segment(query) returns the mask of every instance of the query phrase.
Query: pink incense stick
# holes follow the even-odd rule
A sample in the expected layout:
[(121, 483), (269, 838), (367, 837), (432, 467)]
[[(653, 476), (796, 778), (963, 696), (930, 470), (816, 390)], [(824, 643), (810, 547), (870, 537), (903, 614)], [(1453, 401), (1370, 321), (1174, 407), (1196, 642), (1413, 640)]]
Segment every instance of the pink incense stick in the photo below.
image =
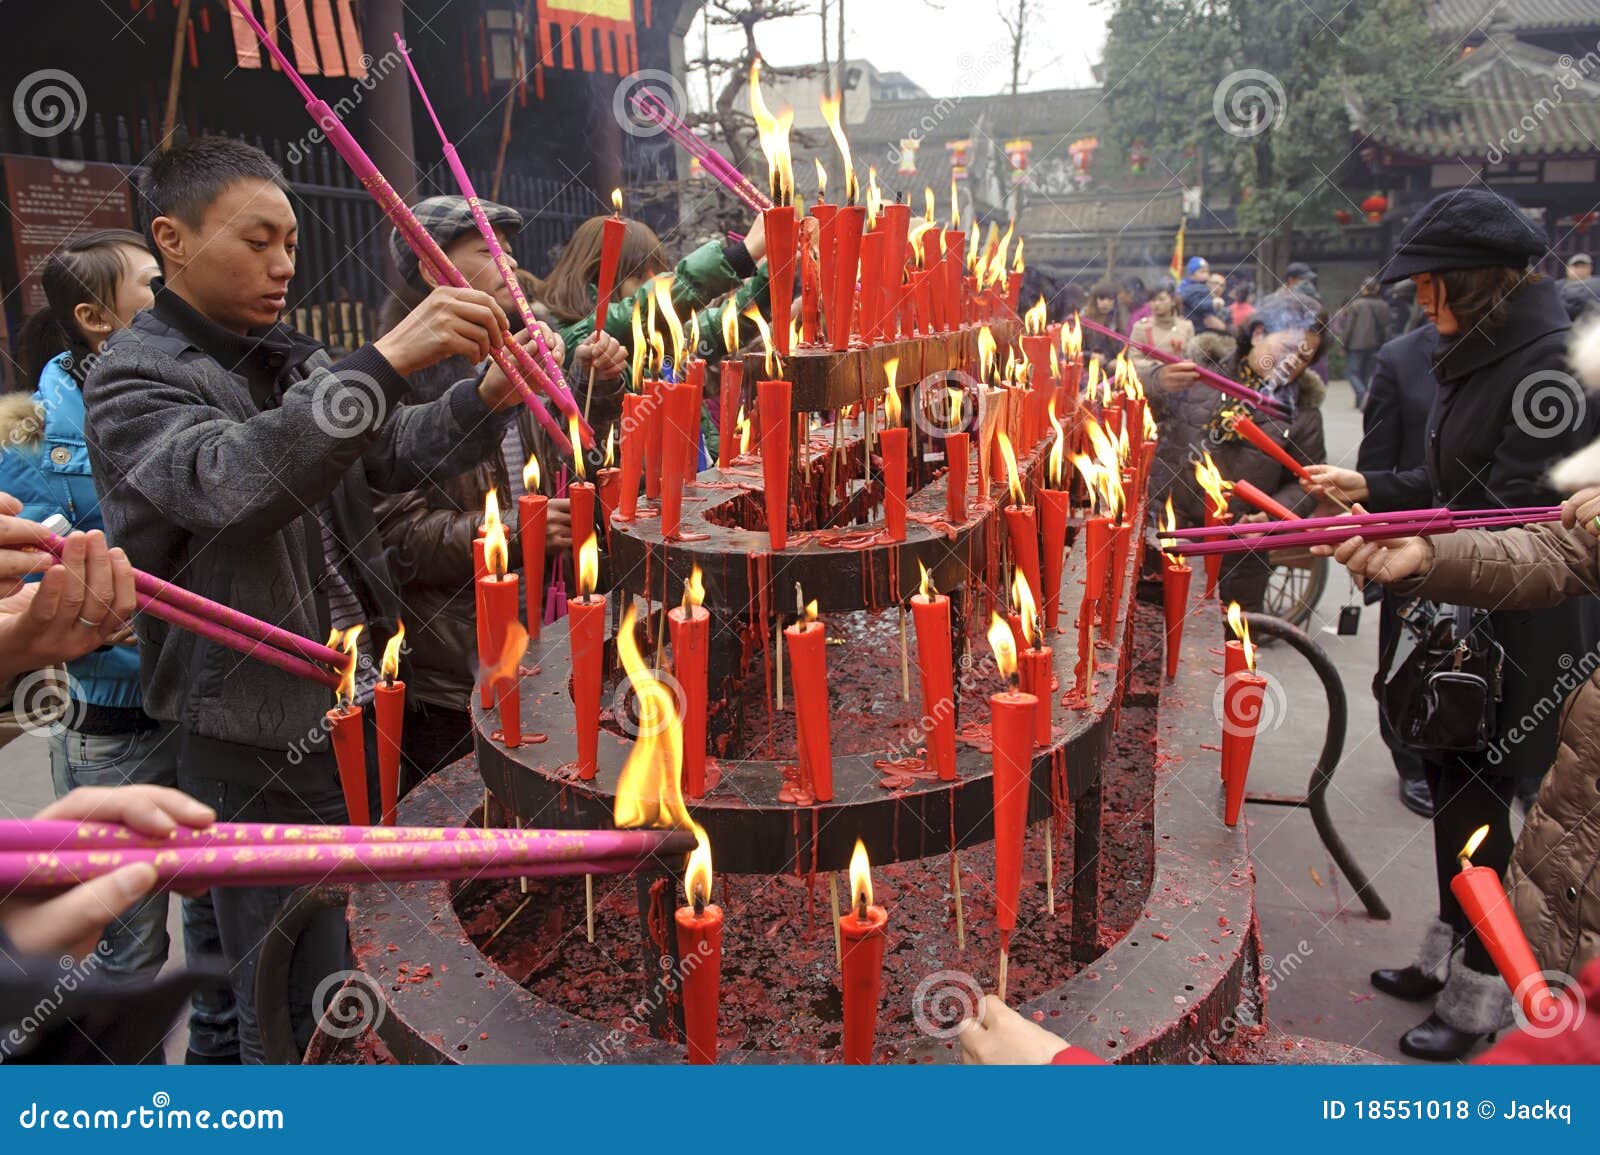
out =
[[(143, 596), (140, 609), (162, 617), (159, 608), (152, 610), (151, 605), (160, 603), (216, 626), (220, 631), (233, 633), (285, 652), (309, 663), (322, 663), (342, 670), (349, 657), (339, 651), (275, 626), (142, 571), (134, 570), (136, 590)], [(52, 534), (45, 544), (47, 549), (59, 559), (66, 543), (63, 538)], [(220, 637), (210, 637), (219, 642)]]
[(774, 207), (770, 199), (764, 194), (728, 160), (698, 136), (653, 92), (646, 90), (636, 94), (631, 100), (635, 110), (658, 125), (686, 151), (700, 160), (703, 168), (754, 211), (763, 211)]
[[(1200, 380), (1220, 392), (1262, 410), (1279, 419), (1287, 419), (1289, 415), (1281, 404), (1250, 388), (1197, 364), (1194, 369)], [(1111, 337), (1149, 358), (1167, 365), (1181, 363), (1184, 358), (1129, 338), (1087, 318), (1079, 317), (1083, 328)]]
[[(566, 389), (563, 372), (555, 361), (503, 247), (481, 206), (480, 199), (456, 149), (448, 138), (417, 72), (404, 40), (397, 32), (393, 36), (417, 91), (440, 139), (444, 157), (469, 207), (478, 230), (488, 246), (495, 264), (527, 330), (534, 335), (547, 381), (553, 388), (552, 395), (558, 406), (569, 418), (581, 416), (573, 395)], [(592, 445), (592, 431), (582, 435), (586, 445)]]
[[(459, 288), (469, 288), (466, 281), (335, 114), (330, 106), (318, 99), (243, 0), (230, 0), (235, 10), (248, 23), (270, 55), (297, 88), (305, 102), (307, 112), (418, 257), (432, 272), (436, 281)], [(528, 382), (533, 381), (554, 399), (554, 386), (524, 348), (507, 332), (500, 348), (491, 350), (491, 357), (517, 390), (524, 403), (564, 454), (573, 451), (566, 434), (544, 407)], [(585, 435), (592, 445), (592, 431)]]
[[(137, 610), (217, 644), (301, 678), (318, 682), (337, 690), (341, 680), (339, 675), (279, 649), (266, 642), (251, 638), (147, 594), (139, 591), (136, 602)], [(340, 669), (350, 660), (341, 656)]]
[(1560, 512), (1560, 507), (1539, 506), (1457, 511), (1445, 507), (1372, 513), (1318, 516), (1291, 521), (1273, 521), (1245, 524), (1192, 527), (1161, 532), (1163, 538), (1189, 539), (1225, 536), (1256, 535), (1275, 532), (1297, 532), (1317, 529), (1419, 521), (1435, 518), (1515, 517), (1527, 520), (1548, 520), (1547, 515)]
[(61, 819), (0, 820), (0, 851), (56, 851), (142, 848), (159, 849), (262, 845), (295, 846), (313, 844), (370, 843), (464, 843), (469, 844), (520, 843), (565, 849), (581, 856), (601, 858), (633, 854), (686, 852), (695, 846), (692, 837), (654, 830), (566, 830), (466, 827), (403, 827), (219, 822), (204, 828), (178, 826), (168, 838), (146, 835), (114, 822)]
[(1356, 527), (1267, 534), (1259, 538), (1244, 537), (1202, 541), (1185, 540), (1171, 545), (1168, 551), (1185, 556), (1205, 556), (1265, 550), (1298, 548), (1341, 543), (1355, 537), (1373, 541), (1412, 536), (1436, 536), (1465, 530), (1508, 528), (1560, 519), (1560, 509), (1555, 509), (1542, 516), (1510, 515), (1503, 514), (1466, 519), (1444, 516), (1414, 521)]

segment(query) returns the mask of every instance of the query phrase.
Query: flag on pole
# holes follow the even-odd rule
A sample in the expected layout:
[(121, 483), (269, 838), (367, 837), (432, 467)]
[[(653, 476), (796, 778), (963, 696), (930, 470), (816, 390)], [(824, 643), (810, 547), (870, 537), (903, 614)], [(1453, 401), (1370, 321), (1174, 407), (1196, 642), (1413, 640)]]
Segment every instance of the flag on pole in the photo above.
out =
[(1175, 285), (1180, 285), (1183, 279), (1184, 257), (1184, 233), (1186, 220), (1180, 218), (1180, 223), (1175, 240), (1175, 245), (1169, 271), (1170, 278)]

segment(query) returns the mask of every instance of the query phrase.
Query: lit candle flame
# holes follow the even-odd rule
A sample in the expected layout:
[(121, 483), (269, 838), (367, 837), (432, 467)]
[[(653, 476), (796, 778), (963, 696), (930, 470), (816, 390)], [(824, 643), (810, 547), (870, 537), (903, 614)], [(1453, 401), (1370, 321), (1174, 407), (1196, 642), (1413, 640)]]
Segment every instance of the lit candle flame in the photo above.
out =
[(1197, 482), (1210, 499), (1213, 513), (1219, 517), (1226, 514), (1228, 510), (1225, 484), (1218, 468), (1207, 450), (1195, 464), (1194, 469)]
[(1064, 480), (1065, 438), (1065, 430), (1057, 415), (1055, 395), (1052, 391), (1048, 404), (1047, 411), (1050, 425), (1054, 431), (1054, 437), (1048, 460), (1048, 474), (1051, 488), (1060, 489)]
[(1082, 353), (1082, 332), (1080, 315), (1075, 311), (1068, 324), (1063, 325), (1061, 336), (1063, 352), (1069, 360), (1076, 361)]
[(690, 322), (688, 326), (687, 347), (687, 357), (692, 358), (698, 354), (701, 342), (699, 316), (698, 312), (690, 311)]
[(959, 230), (961, 217), (959, 205), (959, 193), (956, 175), (952, 169), (951, 178), (951, 206), (950, 227), (952, 231)]
[(400, 657), (405, 636), (405, 628), (403, 620), (398, 620), (395, 634), (386, 643), (380, 663), (380, 672), (385, 681), (391, 683), (398, 678)]
[(1018, 238), (1016, 251), (1013, 261), (1012, 271), (1019, 274), (1025, 272), (1024, 255), (1024, 238)]
[(1048, 307), (1044, 296), (1041, 292), (1035, 305), (1026, 311), (1024, 316), (1025, 332), (1031, 335), (1043, 334), (1046, 330), (1048, 314)]
[(615, 459), (616, 428), (614, 424), (608, 431), (603, 466), (609, 468), (614, 466)]
[(782, 373), (782, 364), (781, 359), (774, 349), (770, 328), (757, 307), (752, 303), (742, 314), (755, 324), (763, 347), (765, 369), (769, 379)]
[(1083, 478), (1087, 492), (1090, 512), (1096, 512), (1101, 492), (1099, 477), (1099, 468), (1092, 458), (1084, 454), (1076, 453), (1071, 456), (1074, 467)]
[(481, 535), (486, 536), (493, 529), (501, 525), (497, 490), (491, 488), (485, 493), (484, 514), (480, 527)]
[(752, 430), (751, 423), (747, 418), (743, 404), (740, 404), (736, 421), (739, 438), (739, 455), (749, 455), (752, 439)]
[(935, 195), (931, 185), (925, 185), (925, 208), (924, 219), (929, 226), (935, 225), (937, 219), (935, 199)]
[(1085, 415), (1084, 428), (1097, 462), (1097, 478), (1104, 504), (1104, 512), (1119, 518), (1123, 510), (1124, 495), (1121, 482), (1118, 449), (1104, 428), (1091, 416)]
[(1025, 493), (1021, 484), (1014, 451), (1006, 432), (1002, 429), (996, 433), (1007, 477), (1009, 490), (1014, 503), (1019, 507), (1026, 504)]
[(1159, 428), (1148, 406), (1143, 409), (1144, 441), (1156, 441), (1159, 436)]
[(857, 838), (849, 866), (849, 873), (852, 901), (852, 909), (862, 915), (873, 903), (873, 891), (868, 854), (863, 841)]
[(358, 624), (344, 631), (330, 636), (330, 645), (334, 644), (335, 636), (338, 640), (337, 647), (349, 658), (341, 672), (339, 684), (336, 693), (336, 706), (342, 710), (355, 706), (355, 682), (359, 658), (358, 641), (364, 627)]
[(853, 169), (849, 142), (842, 127), (839, 114), (840, 100), (838, 96), (824, 96), (819, 100), (820, 111), (841, 156), (845, 178), (845, 204), (854, 206), (859, 198), (859, 188)]
[(673, 275), (669, 273), (654, 278), (652, 282), (652, 292), (657, 305), (657, 312), (667, 325), (672, 340), (674, 376), (679, 380), (683, 379), (684, 330), (682, 324), (675, 311), (671, 293)]
[(1102, 370), (1098, 359), (1092, 359), (1088, 366), (1085, 388), (1086, 395), (1092, 398), (1096, 397), (1100, 382)]
[[(965, 265), (968, 272), (981, 278), (982, 270), (980, 266), (981, 259), (981, 250), (980, 231), (975, 227), (971, 232), (968, 238), (968, 247), (965, 259)], [(995, 227), (991, 224), (991, 234)]]
[(541, 483), (541, 469), (536, 454), (530, 452), (528, 459), (523, 468), (522, 473), (523, 488), (527, 493), (534, 494), (540, 491)]
[[(1161, 521), (1161, 530), (1163, 535), (1170, 535), (1175, 532), (1177, 525), (1176, 517), (1172, 498), (1170, 494), (1166, 497), (1165, 512)], [(1165, 556), (1174, 566), (1180, 566), (1184, 564), (1178, 556), (1170, 552), (1166, 552), (1164, 547)], [(1163, 547), (1174, 543), (1175, 539), (1166, 536), (1162, 543)]]
[(901, 419), (902, 407), (896, 384), (898, 358), (888, 358), (883, 365), (887, 384), (884, 397), (886, 418), (889, 426), (899, 426)]
[(1037, 645), (1037, 607), (1029, 585), (1024, 575), (1019, 569), (1013, 573), (1012, 592), (1013, 602), (1016, 607), (1021, 621), (1023, 638), (1030, 649)]
[(490, 574), (503, 577), (508, 567), (508, 545), (503, 525), (497, 518), (492, 525), (485, 523), (487, 527), (484, 537), (484, 554), (486, 567)]
[(740, 345), (738, 333), (739, 323), (739, 314), (731, 300), (721, 309), (720, 324), (724, 351), (729, 354), (736, 354)]
[(789, 108), (774, 116), (768, 107), (762, 94), (760, 82), (761, 62), (759, 58), (752, 61), (749, 80), (751, 113), (756, 122), (761, 149), (768, 163), (770, 184), (773, 201), (778, 204), (788, 203), (793, 194), (793, 180), (790, 144), (793, 110)]
[(990, 626), (987, 632), (987, 637), (995, 658), (1001, 677), (1010, 682), (1016, 677), (1017, 667), (1017, 657), (1014, 635), (1008, 623), (997, 613), (992, 612)]
[(1008, 220), (1008, 226), (1000, 241), (998, 248), (989, 263), (989, 275), (991, 283), (998, 284), (1004, 283), (1007, 259), (1015, 228), (1015, 218)]
[(636, 611), (630, 598), (615, 642), (619, 661), (638, 701), (639, 733), (620, 775), (615, 795), (614, 822), (618, 828), (657, 827), (691, 828), (701, 836), (684, 803), (681, 790), (682, 732), (674, 692), (645, 664), (636, 640)]
[(948, 427), (953, 432), (959, 432), (964, 424), (964, 406), (965, 394), (963, 389), (949, 388), (947, 392), (949, 397), (949, 420)]
[(591, 532), (580, 544), (578, 562), (578, 586), (580, 595), (586, 597), (593, 595), (597, 587), (599, 566), (597, 535)]
[(616, 187), (611, 194), (611, 201), (615, 215), (621, 216), (623, 209), (623, 201), (622, 190)]
[(580, 419), (577, 413), (569, 415), (569, 439), (572, 447), (575, 473), (578, 479), (582, 480), (586, 477), (583, 451), (580, 434)]
[(1464, 865), (1470, 866), (1470, 859), (1490, 833), (1490, 825), (1483, 825), (1474, 832), (1462, 849), (1459, 858)]
[(698, 564), (694, 564), (689, 579), (685, 582), (682, 602), (682, 606), (686, 611), (703, 604), (704, 596), (704, 589), (702, 572)]
[(827, 184), (827, 170), (820, 158), (814, 158), (814, 163), (817, 181), (819, 203), (825, 201)]
[(869, 165), (869, 174), (866, 203), (868, 220), (869, 225), (876, 221), (882, 210), (883, 200), (878, 184), (875, 166)]
[(1255, 667), (1255, 649), (1250, 637), (1249, 626), (1237, 601), (1230, 602), (1227, 613), (1227, 619), (1230, 627), (1241, 643), (1246, 663), (1247, 669), (1253, 671)]
[(997, 349), (996, 341), (989, 326), (985, 325), (978, 330), (978, 342), (980, 373), (980, 381), (986, 385), (990, 382)]
[(807, 628), (818, 621), (819, 612), (818, 607), (818, 602), (815, 598), (804, 604), (803, 625)]
[(685, 891), (689, 904), (698, 915), (705, 904), (710, 902), (713, 879), (711, 848), (704, 830), (697, 826), (695, 830), (697, 839), (695, 848), (690, 854), (685, 875)]
[(642, 383), (645, 378), (645, 358), (648, 352), (648, 346), (645, 338), (641, 314), (640, 298), (634, 296), (631, 320), (632, 336), (632, 384), (635, 389), (642, 390)]
[(920, 573), (919, 580), (919, 593), (925, 599), (930, 599), (938, 593), (930, 572), (919, 558), (918, 564)]

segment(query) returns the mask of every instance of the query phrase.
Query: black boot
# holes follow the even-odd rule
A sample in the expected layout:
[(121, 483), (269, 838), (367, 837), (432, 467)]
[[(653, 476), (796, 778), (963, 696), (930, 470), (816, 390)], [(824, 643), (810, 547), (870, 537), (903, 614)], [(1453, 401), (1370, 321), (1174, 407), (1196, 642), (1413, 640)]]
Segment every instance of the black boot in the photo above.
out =
[(1399, 790), (1400, 799), (1406, 808), (1415, 814), (1426, 819), (1432, 819), (1434, 812), (1434, 800), (1426, 778), (1402, 778)]
[(1381, 992), (1406, 1001), (1420, 1001), (1438, 994), (1445, 987), (1445, 977), (1449, 973), (1451, 956), (1455, 948), (1455, 932), (1448, 924), (1436, 919), (1429, 924), (1415, 962), (1403, 968), (1385, 968), (1372, 972), (1370, 979), (1372, 985)]
[(1442, 1062), (1456, 1061), (1467, 1055), (1477, 1044), (1482, 1035), (1459, 1031), (1444, 1021), (1436, 1012), (1425, 1020), (1402, 1035), (1399, 1041), (1399, 1049), (1408, 1056), (1425, 1061)]

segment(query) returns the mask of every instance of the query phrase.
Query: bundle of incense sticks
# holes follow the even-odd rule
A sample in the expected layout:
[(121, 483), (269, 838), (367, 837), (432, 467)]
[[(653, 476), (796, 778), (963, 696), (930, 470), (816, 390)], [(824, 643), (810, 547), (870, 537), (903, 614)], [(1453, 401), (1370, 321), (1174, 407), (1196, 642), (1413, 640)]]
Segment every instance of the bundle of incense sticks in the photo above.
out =
[[(314, 122), (416, 255), (423, 266), (432, 271), (436, 282), (459, 288), (469, 287), (464, 277), (448, 258), (331, 108), (314, 94), (244, 0), (230, 0), (235, 12), (249, 26), (280, 69), (295, 86)], [(509, 332), (503, 332), (503, 343), (490, 354), (551, 440), (566, 455), (573, 450), (565, 431), (546, 410), (532, 386), (536, 386), (566, 411), (575, 404), (559, 379), (550, 382), (543, 370)], [(593, 431), (580, 416), (575, 419), (585, 447), (593, 446)]]
[(205, 829), (179, 829), (167, 840), (146, 836), (115, 824), (53, 820), (0, 822), (0, 887), (7, 893), (38, 895), (57, 892), (133, 863), (147, 862), (157, 870), (159, 887), (184, 889), (221, 886), (308, 885), (330, 880), (359, 883), (625, 873), (656, 856), (683, 855), (694, 847), (694, 834), (682, 831), (500, 830), (286, 826), (220, 823)]
[[(138, 610), (213, 642), (289, 673), (337, 688), (341, 672), (350, 660), (345, 654), (206, 598), (137, 569), (134, 573)], [(67, 542), (53, 533), (44, 545), (59, 560)]]
[[(1225, 395), (1232, 397), (1277, 418), (1285, 420), (1290, 416), (1281, 404), (1250, 388), (1197, 364), (1195, 368), (1198, 379)], [(1132, 340), (1124, 335), (1084, 317), (1079, 317), (1082, 327), (1112, 338), (1144, 356), (1168, 365), (1180, 363), (1186, 359), (1152, 346)]]
[(697, 135), (653, 92), (647, 89), (633, 95), (632, 104), (636, 112), (657, 125), (678, 145), (701, 162), (702, 168), (753, 211), (765, 211), (774, 207), (770, 199), (764, 194), (728, 160)]
[(1561, 519), (1561, 507), (1529, 507), (1455, 512), (1445, 508), (1346, 515), (1183, 529), (1162, 534), (1162, 549), (1184, 556), (1203, 556), (1269, 549), (1304, 548), (1317, 545), (1336, 545), (1358, 536), (1368, 541), (1414, 536), (1432, 536), (1473, 529), (1498, 529)]

